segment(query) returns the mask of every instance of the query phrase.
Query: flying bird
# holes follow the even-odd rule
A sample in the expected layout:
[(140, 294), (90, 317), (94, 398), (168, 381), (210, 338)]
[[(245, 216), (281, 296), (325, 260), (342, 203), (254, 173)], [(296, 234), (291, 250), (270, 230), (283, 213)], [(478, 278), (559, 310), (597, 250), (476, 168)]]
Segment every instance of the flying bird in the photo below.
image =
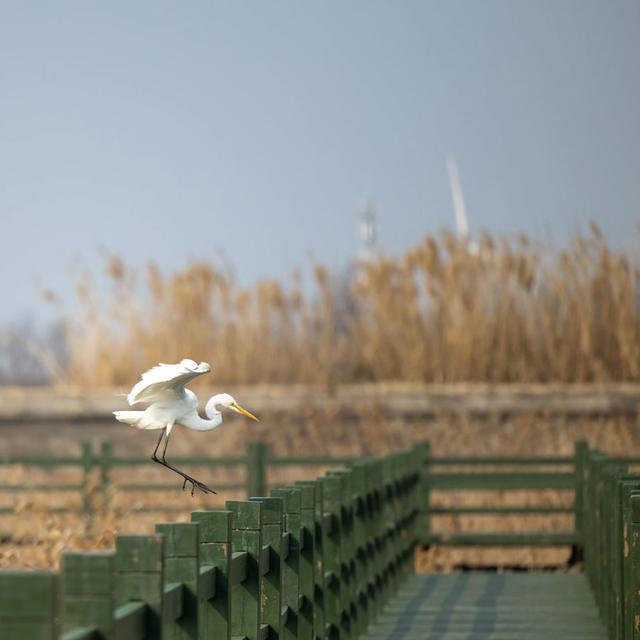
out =
[[(194, 392), (185, 388), (186, 384), (195, 378), (212, 371), (210, 365), (204, 361), (199, 364), (189, 359), (184, 359), (178, 364), (165, 364), (161, 363), (142, 374), (141, 379), (132, 389), (127, 398), (129, 405), (141, 403), (150, 403), (146, 410), (113, 411), (117, 420), (143, 430), (162, 430), (152, 456), (153, 461), (172, 470), (183, 478), (183, 491), (189, 482), (191, 485), (191, 496), (197, 488), (204, 493), (217, 493), (205, 485), (166, 461), (166, 454), (170, 436), (174, 425), (178, 424), (196, 431), (210, 431), (221, 425), (223, 418), (221, 409), (228, 409), (256, 421), (259, 419), (239, 405), (231, 395), (224, 393), (215, 395), (208, 400), (204, 411), (207, 418), (202, 418), (198, 412), (198, 399)], [(164, 437), (165, 440), (161, 458), (156, 454)]]

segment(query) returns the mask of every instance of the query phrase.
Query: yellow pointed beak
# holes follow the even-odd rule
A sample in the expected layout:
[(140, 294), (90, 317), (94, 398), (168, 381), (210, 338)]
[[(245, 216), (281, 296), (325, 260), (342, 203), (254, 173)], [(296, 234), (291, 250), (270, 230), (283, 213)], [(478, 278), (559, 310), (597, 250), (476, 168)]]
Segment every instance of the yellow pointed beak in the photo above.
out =
[(259, 419), (251, 413), (236, 403), (235, 402), (228, 406), (231, 406), (229, 407), (238, 413), (239, 413), (255, 421), (259, 421)]

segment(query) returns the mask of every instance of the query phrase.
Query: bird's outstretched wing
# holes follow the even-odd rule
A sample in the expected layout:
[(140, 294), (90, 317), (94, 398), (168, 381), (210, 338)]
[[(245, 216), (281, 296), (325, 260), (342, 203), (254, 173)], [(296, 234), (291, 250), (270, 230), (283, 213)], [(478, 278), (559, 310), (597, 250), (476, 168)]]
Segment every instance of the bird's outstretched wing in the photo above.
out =
[(210, 364), (203, 362), (199, 364), (189, 359), (184, 359), (178, 364), (165, 364), (161, 363), (142, 374), (141, 379), (132, 389), (127, 398), (129, 404), (133, 405), (139, 402), (154, 402), (165, 398), (172, 393), (183, 395), (185, 384), (194, 378), (211, 371)]

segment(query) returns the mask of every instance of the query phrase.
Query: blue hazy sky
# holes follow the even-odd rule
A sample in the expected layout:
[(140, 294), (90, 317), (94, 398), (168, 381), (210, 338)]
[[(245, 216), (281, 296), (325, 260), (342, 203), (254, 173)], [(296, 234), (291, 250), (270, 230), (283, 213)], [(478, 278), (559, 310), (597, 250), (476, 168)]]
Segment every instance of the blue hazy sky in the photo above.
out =
[(183, 265), (188, 258), (222, 255), (235, 266), (242, 283), (264, 276), (285, 277), (294, 267), (307, 265), (310, 255), (338, 268), (357, 252), (356, 221), (359, 201), (370, 196), (378, 210), (381, 246), (394, 253), (453, 221), (445, 164), (448, 155), (457, 159), (473, 233), (485, 228), (498, 233), (522, 230), (564, 241), (578, 226), (593, 218), (618, 245), (633, 237), (640, 212), (640, 11), (639, 1), (454, 2), (366, 1), (53, 2), (3, 1), (0, 5), (0, 290), (2, 322), (40, 308), (36, 291), (42, 284), (68, 296), (74, 271), (82, 267), (100, 268), (100, 248), (112, 250), (137, 265), (153, 259), (168, 267)]

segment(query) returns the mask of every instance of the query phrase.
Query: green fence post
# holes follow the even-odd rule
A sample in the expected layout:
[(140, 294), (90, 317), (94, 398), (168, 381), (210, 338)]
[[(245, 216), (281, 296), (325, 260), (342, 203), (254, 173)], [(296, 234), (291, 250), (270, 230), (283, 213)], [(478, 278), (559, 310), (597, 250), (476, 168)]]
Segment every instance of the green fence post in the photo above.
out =
[(282, 638), (287, 639), (298, 638), (299, 622), (299, 579), (300, 563), (301, 489), (288, 487), (271, 490), (272, 496), (284, 499), (284, 527), (287, 551), (284, 555), (283, 572), (282, 608), (283, 612), (282, 633)]
[(314, 637), (318, 640), (325, 638), (324, 593), (325, 586), (324, 581), (323, 543), (325, 535), (323, 531), (323, 515), (324, 511), (323, 502), (323, 486), (321, 480), (303, 480), (296, 483), (297, 486), (314, 486), (314, 543), (314, 598), (313, 613)]
[(623, 636), (625, 640), (633, 639), (634, 628), (633, 605), (635, 597), (635, 565), (636, 559), (633, 553), (633, 524), (632, 501), (635, 496), (640, 496), (640, 477), (629, 477), (622, 482), (622, 508), (623, 538), (622, 542), (623, 552), (622, 584), (623, 588)]
[(301, 525), (300, 532), (299, 590), (299, 614), (298, 637), (303, 640), (312, 640), (314, 636), (314, 584), (315, 544), (314, 536), (315, 528), (315, 485), (310, 483), (305, 485), (297, 484), (301, 492), (300, 499), (300, 521)]
[(249, 501), (261, 502), (263, 511), (262, 542), (263, 559), (266, 566), (261, 566), (261, 628), (266, 628), (270, 640), (276, 640), (281, 637), (282, 607), (282, 575), (281, 566), (283, 562), (282, 553), (282, 546), (284, 522), (283, 517), (284, 504), (282, 499), (277, 497), (252, 497)]
[(640, 533), (640, 494), (635, 494), (630, 497), (631, 526), (630, 545), (629, 553), (632, 561), (631, 583), (629, 586), (630, 600), (627, 615), (633, 634), (631, 637), (635, 640), (640, 639)]
[(243, 552), (247, 554), (246, 573), (242, 581), (232, 586), (232, 635), (249, 640), (257, 640), (261, 638), (260, 619), (261, 592), (260, 587), (260, 563), (262, 548), (262, 506), (261, 502), (237, 501), (226, 501), (226, 508), (232, 512), (232, 549), (234, 554)]
[(412, 450), (411, 455), (411, 468), (412, 472), (411, 481), (411, 508), (412, 512), (411, 519), (412, 524), (411, 529), (411, 533), (414, 549), (420, 543), (419, 518), (420, 510), (421, 506), (420, 502), (421, 490), (421, 452), (419, 446), (415, 445)]
[(164, 593), (175, 593), (176, 589), (175, 585), (182, 585), (181, 592), (181, 608), (178, 603), (176, 612), (172, 613), (168, 607), (163, 612), (163, 640), (198, 640), (198, 597), (199, 575), (199, 531), (197, 523), (158, 523), (155, 528), (156, 533), (162, 535), (164, 539)]
[(222, 640), (231, 640), (231, 593), (229, 585), (231, 554), (231, 529), (232, 513), (228, 511), (196, 511), (191, 514), (191, 521), (198, 523), (200, 542), (200, 574), (215, 566), (215, 597), (207, 598), (199, 592), (198, 633), (199, 640), (208, 640), (212, 638), (218, 638)]
[(420, 509), (422, 524), (422, 544), (426, 546), (430, 544), (431, 534), (430, 501), (430, 475), (431, 471), (430, 464), (430, 459), (431, 455), (429, 442), (421, 442), (416, 445), (419, 452), (420, 462)]
[(624, 616), (624, 587), (623, 580), (624, 558), (624, 531), (623, 508), (623, 478), (629, 472), (625, 464), (616, 464), (611, 467), (610, 490), (611, 506), (613, 529), (610, 544), (612, 557), (611, 564), (611, 591), (613, 595), (612, 604), (614, 620), (614, 626), (616, 637), (623, 640)]
[(112, 462), (112, 444), (108, 441), (102, 441), (100, 449), (100, 477), (102, 500), (102, 509), (107, 510), (110, 506), (110, 471)]
[(163, 540), (161, 536), (125, 535), (117, 535), (116, 540), (115, 569), (114, 585), (115, 605), (119, 607), (131, 602), (142, 602), (146, 603), (145, 622), (145, 638), (162, 638), (162, 611), (164, 582), (163, 577)]
[(247, 460), (247, 497), (258, 496), (264, 496), (266, 491), (267, 448), (264, 442), (260, 441), (248, 442), (246, 458)]
[(42, 571), (0, 570), (0, 638), (27, 640), (56, 640), (57, 594), (58, 576), (54, 572)]
[(359, 631), (364, 633), (369, 623), (369, 600), (368, 585), (370, 580), (369, 565), (367, 558), (367, 540), (368, 536), (366, 519), (367, 503), (367, 488), (366, 467), (364, 463), (356, 463), (351, 468), (352, 473), (354, 506), (353, 511), (353, 533), (355, 542), (354, 557), (356, 582), (355, 586), (358, 610), (357, 615), (359, 623)]
[(358, 637), (357, 600), (355, 570), (355, 544), (353, 528), (353, 522), (354, 492), (352, 480), (352, 471), (347, 469), (331, 470), (328, 474), (338, 477), (340, 481), (341, 508), (339, 512), (341, 521), (341, 563), (340, 567), (341, 583), (341, 637)]
[(93, 508), (91, 492), (91, 474), (93, 466), (93, 454), (91, 442), (86, 441), (82, 443), (82, 467), (83, 471), (82, 486), (82, 509), (87, 519), (85, 522), (85, 527), (88, 527), (90, 523), (89, 521), (93, 513)]
[(323, 527), (325, 535), (323, 543), (323, 558), (325, 573), (325, 637), (331, 640), (340, 637), (342, 605), (341, 598), (341, 498), (341, 488), (340, 477), (328, 475), (321, 479), (324, 501)]
[(115, 640), (113, 615), (114, 609), (113, 593), (114, 589), (114, 554), (110, 552), (63, 552), (61, 565), (60, 600), (61, 630), (64, 634), (80, 628), (94, 629), (100, 640)]
[(367, 545), (368, 585), (369, 602), (370, 602), (369, 612), (370, 623), (375, 622), (382, 608), (381, 589), (382, 583), (379, 569), (381, 558), (381, 543), (379, 535), (379, 510), (380, 498), (378, 480), (378, 463), (374, 460), (365, 462), (365, 474), (367, 489), (365, 520), (368, 534)]

